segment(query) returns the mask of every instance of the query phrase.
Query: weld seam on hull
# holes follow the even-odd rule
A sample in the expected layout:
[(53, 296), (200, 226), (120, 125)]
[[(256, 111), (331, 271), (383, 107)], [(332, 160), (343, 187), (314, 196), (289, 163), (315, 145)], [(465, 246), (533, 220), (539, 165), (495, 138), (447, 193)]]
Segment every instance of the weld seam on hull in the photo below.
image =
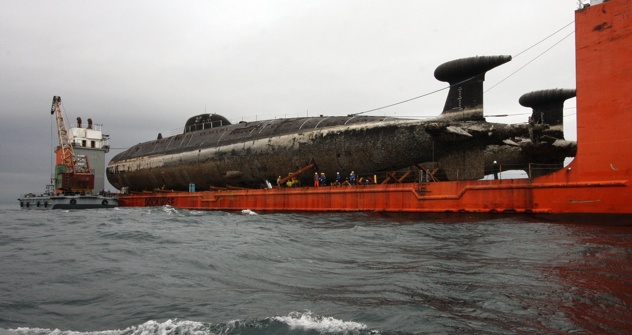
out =
[(457, 200), (462, 198), (464, 194), (470, 191), (497, 190), (532, 189), (568, 188), (599, 187), (623, 187), (627, 186), (628, 181), (623, 180), (624, 181), (593, 182), (556, 183), (538, 184), (527, 184), (517, 185), (513, 184), (509, 185), (472, 185), (463, 187), (460, 192), (454, 195), (432, 196), (425, 196), (418, 193), (415, 189), (411, 189), (418, 200)]

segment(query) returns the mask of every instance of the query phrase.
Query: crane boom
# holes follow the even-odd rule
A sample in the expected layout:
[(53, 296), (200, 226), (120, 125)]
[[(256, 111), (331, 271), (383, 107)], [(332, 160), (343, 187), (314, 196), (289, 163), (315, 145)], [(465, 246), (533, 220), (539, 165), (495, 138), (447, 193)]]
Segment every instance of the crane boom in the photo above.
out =
[(74, 173), (74, 170), (76, 158), (68, 133), (63, 115), (61, 111), (61, 97), (57, 96), (54, 96), (51, 108), (51, 114), (55, 116), (56, 121), (57, 131), (59, 142), (59, 147), (61, 159), (61, 164), (66, 165), (66, 173)]
[(54, 95), (50, 114), (55, 115), (59, 145), (57, 152), (57, 162), (55, 172), (55, 188), (60, 192), (90, 192), (94, 187), (94, 176), (91, 172), (88, 160), (86, 156), (77, 156), (74, 150), (71, 136), (67, 128), (61, 109), (61, 97)]

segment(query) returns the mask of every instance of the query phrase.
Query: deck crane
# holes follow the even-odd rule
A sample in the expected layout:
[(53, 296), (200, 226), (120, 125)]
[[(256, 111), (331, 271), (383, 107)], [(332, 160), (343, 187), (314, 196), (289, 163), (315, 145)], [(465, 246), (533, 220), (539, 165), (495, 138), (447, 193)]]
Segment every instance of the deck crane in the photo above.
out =
[(57, 193), (83, 193), (90, 192), (94, 187), (94, 175), (91, 171), (87, 157), (83, 155), (76, 155), (73, 146), (71, 135), (68, 131), (66, 125), (61, 109), (61, 97), (54, 95), (51, 110), (51, 115), (55, 115), (59, 145), (56, 151), (56, 161), (54, 182)]

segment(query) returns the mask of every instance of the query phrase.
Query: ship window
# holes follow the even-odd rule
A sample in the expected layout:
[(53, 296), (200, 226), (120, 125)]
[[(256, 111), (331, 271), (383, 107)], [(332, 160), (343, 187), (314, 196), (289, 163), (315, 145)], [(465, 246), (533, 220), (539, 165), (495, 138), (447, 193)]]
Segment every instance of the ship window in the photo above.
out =
[(96, 146), (96, 142), (95, 141), (91, 141), (91, 148), (95, 148)]
[(86, 140), (82, 140), (82, 147), (86, 147)]

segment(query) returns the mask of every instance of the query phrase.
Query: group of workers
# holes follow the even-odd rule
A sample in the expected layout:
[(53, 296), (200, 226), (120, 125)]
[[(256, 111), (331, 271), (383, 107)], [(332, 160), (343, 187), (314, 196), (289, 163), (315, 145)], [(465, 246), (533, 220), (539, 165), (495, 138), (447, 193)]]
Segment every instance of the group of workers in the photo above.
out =
[[(362, 184), (367, 185), (371, 183), (371, 178), (358, 178), (354, 170), (343, 181), (340, 172), (336, 172), (335, 181), (331, 182), (331, 186), (342, 186)], [(313, 178), (313, 187), (327, 186), (327, 178), (324, 172), (319, 173), (315, 171)], [(302, 182), (294, 176), (285, 182), (285, 186), (290, 187), (300, 187)], [(499, 179), (500, 168), (498, 162), (493, 160), (492, 170), (494, 179)], [(282, 179), (280, 175), (277, 180), (277, 186), (282, 187)], [(373, 182), (377, 183), (375, 176)], [(270, 189), (273, 186), (269, 185)], [(291, 176), (292, 172), (288, 175)]]
[[(331, 182), (331, 186), (352, 185), (356, 185), (364, 180), (364, 184), (369, 184), (370, 180), (367, 178), (363, 180), (363, 178), (359, 178), (353, 170), (348, 177), (344, 178), (344, 181), (339, 171), (336, 173), (335, 180)], [(327, 175), (323, 172), (319, 173), (315, 172), (313, 179), (313, 187), (327, 186)], [(295, 177), (285, 182), (285, 186), (290, 187), (296, 187), (300, 186), (300, 181)], [(280, 188), (282, 179), (280, 175), (277, 180), (277, 184)]]
[[(350, 175), (343, 181), (339, 171), (338, 173), (337, 171), (335, 181), (330, 184), (332, 185), (338, 185), (336, 186), (345, 185), (356, 185), (357, 181), (357, 177), (354, 171), (351, 171)], [(327, 178), (324, 172), (320, 172), (320, 176), (317, 171), (314, 175), (314, 187), (327, 186)]]

